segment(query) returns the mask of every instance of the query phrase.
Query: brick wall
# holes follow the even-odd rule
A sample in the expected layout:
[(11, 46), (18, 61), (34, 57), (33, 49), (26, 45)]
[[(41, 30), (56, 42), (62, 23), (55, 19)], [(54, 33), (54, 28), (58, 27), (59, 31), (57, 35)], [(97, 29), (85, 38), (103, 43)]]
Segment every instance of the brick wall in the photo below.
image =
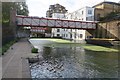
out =
[(100, 38), (111, 38), (120, 40), (120, 21), (118, 20), (112, 20), (114, 21), (102, 22), (98, 23), (97, 29), (96, 32), (96, 36)]
[(16, 17), (16, 11), (15, 10), (11, 10), (10, 13), (10, 23), (8, 25), (4, 24), (2, 24), (2, 45), (4, 45), (12, 40), (14, 40), (16, 36), (16, 23), (15, 25)]

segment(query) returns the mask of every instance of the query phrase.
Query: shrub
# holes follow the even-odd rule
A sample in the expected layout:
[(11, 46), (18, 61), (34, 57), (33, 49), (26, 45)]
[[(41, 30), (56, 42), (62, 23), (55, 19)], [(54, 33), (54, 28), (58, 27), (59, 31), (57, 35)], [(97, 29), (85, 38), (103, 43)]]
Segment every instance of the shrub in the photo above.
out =
[(34, 53), (38, 53), (38, 49), (36, 48), (32, 48), (31, 52)]

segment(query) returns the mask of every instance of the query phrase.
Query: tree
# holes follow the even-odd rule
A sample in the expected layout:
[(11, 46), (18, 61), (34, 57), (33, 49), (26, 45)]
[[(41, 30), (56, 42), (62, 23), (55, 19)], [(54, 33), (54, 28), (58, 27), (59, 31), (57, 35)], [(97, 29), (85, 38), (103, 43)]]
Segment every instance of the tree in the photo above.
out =
[(26, 17), (29, 13), (28, 8), (26, 4), (26, 2), (3, 2), (2, 5), (2, 44), (5, 44), (11, 40), (13, 40), (15, 37), (15, 32), (16, 28), (15, 30), (16, 27), (12, 25), (10, 25), (10, 14), (11, 10), (16, 9), (18, 15), (26, 15)]
[(28, 9), (28, 5), (27, 7), (26, 2), (18, 2), (20, 3), (16, 3), (16, 8), (18, 16), (19, 15), (24, 15), (28, 16), (29, 12)]
[(18, 15), (24, 15), (28, 16), (29, 13), (28, 8), (26, 4), (26, 2), (3, 2), (2, 5), (2, 22), (6, 24), (9, 24), (10, 18), (10, 12), (12, 9), (16, 9)]

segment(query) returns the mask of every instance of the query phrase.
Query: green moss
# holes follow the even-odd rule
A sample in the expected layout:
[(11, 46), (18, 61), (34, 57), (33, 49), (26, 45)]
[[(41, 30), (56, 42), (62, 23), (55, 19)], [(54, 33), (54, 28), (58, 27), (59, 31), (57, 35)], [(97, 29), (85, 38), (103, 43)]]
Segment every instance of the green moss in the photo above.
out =
[(34, 53), (38, 53), (38, 49), (36, 48), (32, 48), (31, 52)]
[(52, 41), (58, 43), (72, 43), (72, 42), (68, 40), (60, 39), (48, 38), (32, 38), (32, 39), (45, 40)]
[(47, 40), (53, 41), (59, 43), (72, 43), (72, 42), (68, 40), (58, 39), (49, 39)]
[(88, 45), (90, 46), (84, 46), (82, 47), (88, 50), (95, 51), (108, 52), (118, 52), (119, 50), (114, 49), (105, 47), (93, 45)]

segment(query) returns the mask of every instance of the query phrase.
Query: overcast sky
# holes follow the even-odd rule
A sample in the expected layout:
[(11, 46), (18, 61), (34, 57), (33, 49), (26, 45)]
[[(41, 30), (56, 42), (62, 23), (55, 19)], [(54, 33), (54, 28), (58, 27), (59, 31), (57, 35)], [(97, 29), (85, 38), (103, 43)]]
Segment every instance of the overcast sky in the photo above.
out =
[[(99, 3), (104, 1), (104, 0), (30, 0), (25, 1), (27, 2), (28, 8), (30, 13), (28, 14), (31, 16), (32, 16), (46, 17), (46, 12), (49, 8), (50, 5), (54, 5), (54, 4), (58, 3), (65, 7), (67, 7), (65, 8), (69, 11), (67, 12), (73, 12), (83, 7), (88, 6), (92, 7), (93, 6)], [(109, 1), (116, 2), (118, 3), (120, 0), (110, 0)], [(106, 1), (108, 1), (109, 0), (105, 0)]]

